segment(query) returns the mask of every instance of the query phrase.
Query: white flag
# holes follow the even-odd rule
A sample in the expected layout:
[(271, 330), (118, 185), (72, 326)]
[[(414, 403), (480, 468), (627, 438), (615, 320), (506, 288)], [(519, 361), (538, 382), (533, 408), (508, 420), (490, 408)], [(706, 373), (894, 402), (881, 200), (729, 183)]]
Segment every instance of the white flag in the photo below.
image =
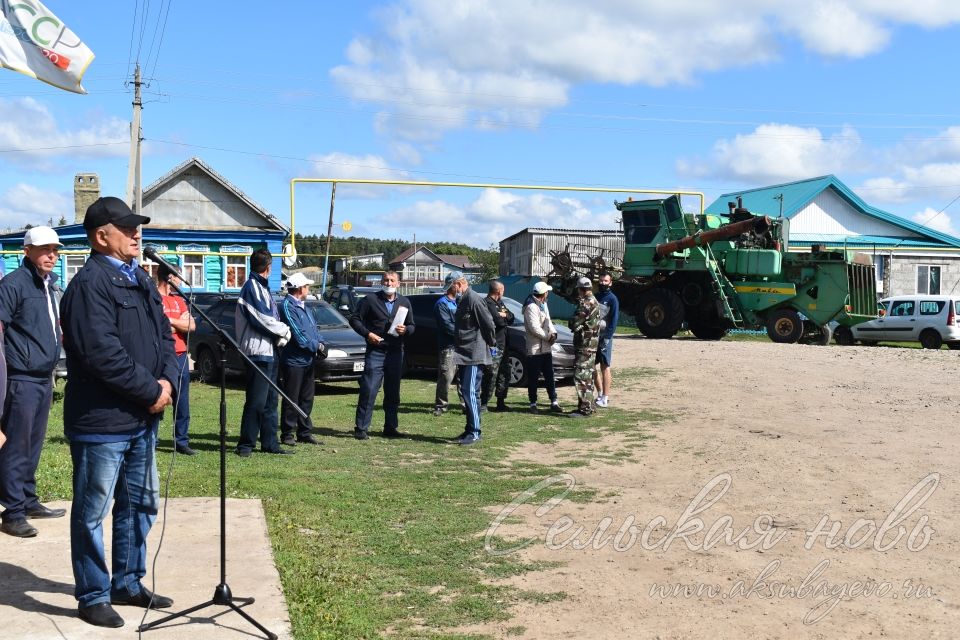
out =
[(43, 81), (59, 88), (78, 93), (86, 93), (80, 82), (94, 55), (87, 46), (38, 0), (0, 0), (0, 65)]

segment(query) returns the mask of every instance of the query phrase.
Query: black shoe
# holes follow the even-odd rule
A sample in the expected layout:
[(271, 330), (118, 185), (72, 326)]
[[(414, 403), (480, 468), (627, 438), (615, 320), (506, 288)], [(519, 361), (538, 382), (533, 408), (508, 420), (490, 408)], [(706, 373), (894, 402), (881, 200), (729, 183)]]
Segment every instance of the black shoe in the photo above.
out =
[(479, 413), (485, 413), (489, 411), (488, 407), (486, 404), (482, 404), (479, 409)]
[(500, 412), (508, 412), (509, 410), (507, 406), (503, 400), (498, 399), (495, 408), (491, 411)]
[(442, 407), (435, 407), (432, 413), (434, 417), (438, 417), (443, 415), (446, 411), (446, 409)]
[(79, 608), (79, 617), (86, 622), (92, 625), (101, 627), (116, 628), (120, 627), (124, 625), (124, 620), (113, 608), (110, 603), (105, 602), (86, 607)]
[(19, 520), (4, 521), (0, 527), (3, 533), (16, 537), (26, 538), (38, 535), (38, 530), (27, 522), (26, 519), (17, 519)]
[(536, 414), (539, 412), (538, 407), (536, 403), (530, 403), (529, 407), (528, 409), (529, 413)]
[(297, 445), (297, 441), (292, 434), (282, 436), (281, 443), (284, 445), (293, 447)]
[(387, 438), (396, 439), (406, 438), (407, 434), (404, 433), (397, 430), (385, 430), (383, 433), (383, 437)]
[(302, 443), (316, 445), (321, 445), (324, 443), (311, 435), (306, 436), (297, 438), (297, 442)]
[(360, 440), (367, 440), (369, 436), (366, 430), (354, 429), (353, 435), (355, 439)]
[(263, 450), (263, 453), (273, 454), (280, 455), (294, 455), (295, 453), (294, 451), (286, 450), (282, 449), (278, 447), (279, 448), (267, 450)]
[(51, 509), (39, 503), (37, 506), (31, 509), (26, 512), (27, 517), (33, 519), (56, 518), (63, 517), (67, 511), (63, 508), (55, 509)]
[(550, 408), (550, 412), (557, 413), (563, 413), (563, 409), (557, 401), (555, 401), (551, 403)]
[(244, 457), (244, 458), (252, 456), (251, 455), (251, 450), (247, 449), (238, 449), (234, 452), (240, 457)]
[(189, 456), (192, 456), (196, 454), (196, 451), (192, 449), (189, 445), (176, 445), (175, 449), (178, 454)]
[(469, 432), (465, 430), (454, 438), (453, 439), (454, 441), (458, 441), (470, 435), (470, 432)]
[(125, 597), (119, 596), (111, 596), (111, 604), (135, 606), (143, 608), (158, 609), (168, 608), (172, 606), (174, 602), (171, 598), (152, 593), (146, 587), (142, 587), (139, 593), (134, 596), (129, 596)]

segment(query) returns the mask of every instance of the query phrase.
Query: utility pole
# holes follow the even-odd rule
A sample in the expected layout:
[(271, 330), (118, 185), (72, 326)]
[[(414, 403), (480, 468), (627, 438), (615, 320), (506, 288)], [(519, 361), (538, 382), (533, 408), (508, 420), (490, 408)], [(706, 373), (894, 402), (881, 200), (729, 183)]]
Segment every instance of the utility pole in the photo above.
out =
[(326, 243), (325, 257), (322, 278), (321, 294), (326, 291), (326, 288), (329, 260), (334, 210), (335, 196), (337, 183), (333, 181), (332, 188), (329, 215)]
[(135, 67), (134, 85), (133, 118), (131, 124), (131, 143), (130, 158), (128, 166), (127, 195), (127, 201), (135, 213), (141, 214), (142, 204), (141, 159), (142, 129), (141, 120), (142, 105), (141, 88), (142, 83), (139, 63)]

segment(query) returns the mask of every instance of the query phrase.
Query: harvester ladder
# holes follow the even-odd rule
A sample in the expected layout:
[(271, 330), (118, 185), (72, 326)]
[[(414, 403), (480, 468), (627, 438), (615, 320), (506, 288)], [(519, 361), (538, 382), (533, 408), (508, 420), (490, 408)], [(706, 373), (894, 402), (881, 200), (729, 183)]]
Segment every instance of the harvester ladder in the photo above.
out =
[(730, 281), (725, 277), (720, 277), (717, 265), (717, 260), (708, 243), (704, 248), (708, 258), (707, 265), (707, 270), (711, 276), (711, 287), (716, 298), (721, 301), (723, 310), (724, 317), (733, 321), (736, 326), (741, 326), (743, 322), (742, 316), (739, 312), (737, 301), (738, 294)]

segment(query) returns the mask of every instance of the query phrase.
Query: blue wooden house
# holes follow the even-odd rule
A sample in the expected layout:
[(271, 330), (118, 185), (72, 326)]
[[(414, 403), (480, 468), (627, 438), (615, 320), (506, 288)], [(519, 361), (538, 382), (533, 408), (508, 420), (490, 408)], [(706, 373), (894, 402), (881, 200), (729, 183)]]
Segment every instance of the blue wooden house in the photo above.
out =
[(723, 216), (729, 212), (728, 204), (741, 196), (744, 207), (754, 213), (786, 218), (789, 224), (789, 243), (791, 251), (807, 251), (814, 243), (831, 249), (853, 249), (872, 255), (877, 270), (878, 288), (885, 296), (911, 294), (945, 294), (960, 290), (960, 239), (871, 206), (833, 175), (829, 175), (789, 183), (723, 194), (707, 207), (706, 213)]
[[(154, 248), (172, 262), (178, 264), (186, 279), (184, 290), (219, 292), (239, 291), (249, 273), (249, 257), (254, 250), (265, 247), (275, 255), (279, 255), (290, 229), (197, 157), (178, 165), (143, 191), (143, 214), (151, 218), (151, 223), (142, 228), (142, 245)], [(78, 174), (74, 187), (76, 207), (75, 223), (56, 228), (63, 245), (57, 270), (62, 285), (66, 284), (83, 265), (90, 252), (82, 222), (86, 207), (99, 196), (99, 184), (94, 174)], [(16, 269), (22, 259), (22, 243), (24, 231), (0, 235), (4, 273)], [(276, 257), (270, 276), (271, 290), (279, 290), (281, 285), (281, 263)], [(145, 259), (143, 266), (155, 276), (156, 265)]]

